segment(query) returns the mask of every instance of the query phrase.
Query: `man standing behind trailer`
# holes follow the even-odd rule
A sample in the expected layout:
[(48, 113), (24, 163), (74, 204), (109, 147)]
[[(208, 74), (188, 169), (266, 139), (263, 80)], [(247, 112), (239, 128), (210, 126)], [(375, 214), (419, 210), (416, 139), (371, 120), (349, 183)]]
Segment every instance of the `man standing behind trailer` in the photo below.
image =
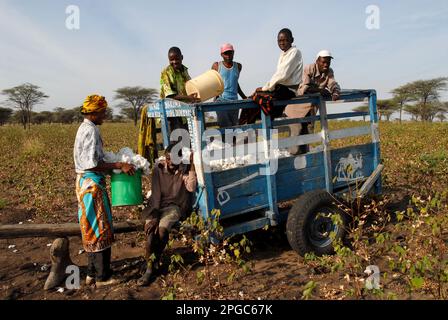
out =
[(190, 165), (181, 164), (182, 155), (182, 151), (178, 154), (172, 152), (176, 144), (172, 144), (165, 150), (165, 160), (158, 163), (153, 170), (151, 188), (152, 192), (149, 206), (143, 210), (142, 216), (145, 221), (146, 246), (145, 247), (145, 258), (147, 262), (147, 267), (145, 273), (138, 281), (138, 286), (147, 286), (154, 278), (154, 273), (158, 266), (161, 255), (168, 241), (171, 228), (180, 220), (186, 217), (191, 211), (191, 207), (192, 193), (196, 191), (197, 181), (195, 167), (193, 161), (193, 152), (190, 156)]
[[(341, 89), (334, 76), (334, 71), (330, 68), (331, 62), (333, 58), (331, 53), (327, 50), (322, 50), (317, 55), (317, 59), (315, 63), (308, 65), (304, 68), (302, 82), (299, 87), (298, 96), (302, 95), (315, 93), (319, 93), (326, 99), (331, 99), (335, 101), (339, 99)], [(302, 135), (314, 132), (314, 122), (309, 123), (303, 123), (300, 133)], [(307, 114), (304, 116), (312, 116), (316, 115), (318, 106), (310, 105)], [(301, 146), (301, 152), (304, 153), (308, 151), (308, 146)]]
[[(233, 101), (238, 100), (238, 94), (244, 99), (248, 99), (242, 91), (238, 82), (240, 73), (242, 69), (242, 64), (233, 61), (234, 55), (234, 47), (229, 42), (221, 46), (220, 50), (223, 61), (213, 63), (212, 69), (219, 72), (224, 82), (224, 91), (221, 96), (217, 97), (216, 101)], [(228, 111), (217, 111), (218, 126), (222, 128), (236, 126), (238, 123), (239, 110), (230, 110)]]
[[(183, 65), (183, 56), (181, 50), (177, 47), (171, 47), (168, 52), (169, 66), (164, 69), (161, 73), (160, 86), (161, 84), (160, 97), (161, 99), (168, 98), (181, 101), (188, 103), (193, 103), (200, 102), (196, 94), (187, 95), (185, 85), (191, 78), (188, 72), (188, 68)], [(168, 119), (170, 132), (179, 128), (187, 129), (186, 119), (179, 117), (170, 117)]]

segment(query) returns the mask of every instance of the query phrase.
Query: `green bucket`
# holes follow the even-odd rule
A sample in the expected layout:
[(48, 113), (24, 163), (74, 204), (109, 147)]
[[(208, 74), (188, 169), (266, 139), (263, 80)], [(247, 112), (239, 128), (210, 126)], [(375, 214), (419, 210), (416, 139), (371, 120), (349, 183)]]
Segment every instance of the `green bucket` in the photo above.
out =
[(117, 174), (113, 173), (111, 176), (111, 186), (112, 202), (112, 206), (132, 206), (139, 205), (143, 203), (142, 190), (142, 180), (141, 178), (142, 174), (141, 170), (137, 170), (133, 177), (123, 173)]

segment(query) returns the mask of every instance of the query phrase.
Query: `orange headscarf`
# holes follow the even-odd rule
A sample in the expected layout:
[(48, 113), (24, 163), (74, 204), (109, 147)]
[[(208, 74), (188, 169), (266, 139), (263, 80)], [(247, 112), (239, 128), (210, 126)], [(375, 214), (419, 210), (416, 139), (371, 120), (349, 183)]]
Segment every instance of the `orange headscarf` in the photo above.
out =
[(81, 113), (86, 114), (92, 113), (95, 112), (100, 112), (106, 109), (108, 104), (104, 96), (102, 96), (94, 94), (95, 95), (89, 95), (85, 100), (82, 107), (81, 108)]

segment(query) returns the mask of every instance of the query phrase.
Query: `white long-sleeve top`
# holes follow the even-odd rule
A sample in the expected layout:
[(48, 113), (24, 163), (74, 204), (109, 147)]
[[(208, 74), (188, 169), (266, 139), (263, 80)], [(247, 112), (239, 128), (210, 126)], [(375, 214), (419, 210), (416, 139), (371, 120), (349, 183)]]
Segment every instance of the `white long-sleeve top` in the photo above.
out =
[(97, 167), (100, 161), (103, 161), (104, 157), (103, 146), (101, 135), (98, 127), (94, 123), (87, 119), (84, 119), (77, 132), (75, 140), (74, 149), (74, 157), (75, 169), (76, 173), (80, 174), (84, 173), (90, 169)]
[(302, 52), (293, 46), (285, 52), (281, 52), (278, 62), (276, 71), (269, 82), (261, 89), (264, 91), (273, 91), (278, 83), (279, 84), (290, 87), (293, 86), (299, 86), (302, 79), (303, 67)]

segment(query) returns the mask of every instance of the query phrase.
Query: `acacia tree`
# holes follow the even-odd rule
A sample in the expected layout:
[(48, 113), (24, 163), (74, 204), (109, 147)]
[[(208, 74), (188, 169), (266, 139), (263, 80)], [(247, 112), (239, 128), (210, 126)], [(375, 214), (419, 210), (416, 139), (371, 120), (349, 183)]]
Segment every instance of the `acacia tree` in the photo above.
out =
[(434, 108), (435, 114), (432, 120), (433, 120), (436, 118), (442, 122), (446, 119), (446, 114), (448, 111), (448, 102), (443, 102), (436, 104), (436, 106)]
[(66, 109), (62, 107), (59, 107), (54, 109), (53, 114), (53, 120), (57, 123), (64, 123), (66, 124), (71, 123), (74, 121), (74, 117), (77, 112), (79, 112), (79, 110), (73, 111), (75, 110)]
[(390, 121), (390, 118), (392, 115), (397, 109), (398, 108), (396, 102), (392, 99), (386, 99), (384, 100), (377, 100), (377, 105), (379, 118), (382, 119), (383, 115), (386, 119), (386, 121)]
[(156, 100), (158, 96), (158, 90), (150, 88), (145, 88), (138, 86), (136, 87), (125, 87), (115, 90), (115, 99), (119, 100), (123, 100), (123, 102), (119, 104), (119, 107), (124, 108), (132, 108), (132, 118), (134, 121), (134, 125), (136, 126), (140, 115), (141, 109), (144, 105)]
[(41, 124), (42, 123), (45, 123), (43, 122), (50, 124), (54, 121), (53, 116), (53, 112), (49, 111), (43, 111), (39, 113), (40, 117), (42, 120)]
[(446, 119), (445, 113), (438, 113), (436, 116), (437, 119), (441, 122), (445, 121)]
[(392, 90), (393, 98), (394, 99), (399, 111), (399, 117), (400, 125), (402, 122), (402, 113), (407, 102), (412, 101), (413, 99), (413, 95), (409, 84), (407, 84)]
[(419, 113), (419, 116), (422, 121), (432, 121), (438, 112), (438, 103), (441, 92), (447, 89), (447, 84), (448, 78), (444, 77), (437, 78), (428, 80), (420, 80), (412, 82), (406, 85), (406, 86), (411, 93), (412, 101), (416, 101), (416, 106)]
[(133, 120), (134, 118), (134, 112), (132, 107), (122, 106), (121, 105), (120, 115), (125, 118)]
[(8, 122), (11, 117), (13, 110), (12, 109), (0, 107), (0, 126)]
[(414, 121), (418, 121), (420, 116), (420, 112), (418, 106), (409, 104), (404, 106), (404, 111), (409, 114), (411, 115), (411, 120)]
[(11, 105), (19, 110), (21, 114), (21, 121), (23, 125), (24, 129), (26, 129), (28, 124), (28, 129), (30, 129), (32, 110), (34, 106), (43, 102), (48, 96), (44, 92), (40, 91), (40, 87), (29, 83), (27, 83), (8, 89), (3, 89), (2, 94), (7, 96), (7, 102)]
[[(355, 112), (369, 112), (369, 106), (367, 105), (362, 105), (357, 107), (356, 107), (352, 109)], [(364, 114), (363, 116), (363, 120), (365, 123), (366, 119), (366, 117)]]

